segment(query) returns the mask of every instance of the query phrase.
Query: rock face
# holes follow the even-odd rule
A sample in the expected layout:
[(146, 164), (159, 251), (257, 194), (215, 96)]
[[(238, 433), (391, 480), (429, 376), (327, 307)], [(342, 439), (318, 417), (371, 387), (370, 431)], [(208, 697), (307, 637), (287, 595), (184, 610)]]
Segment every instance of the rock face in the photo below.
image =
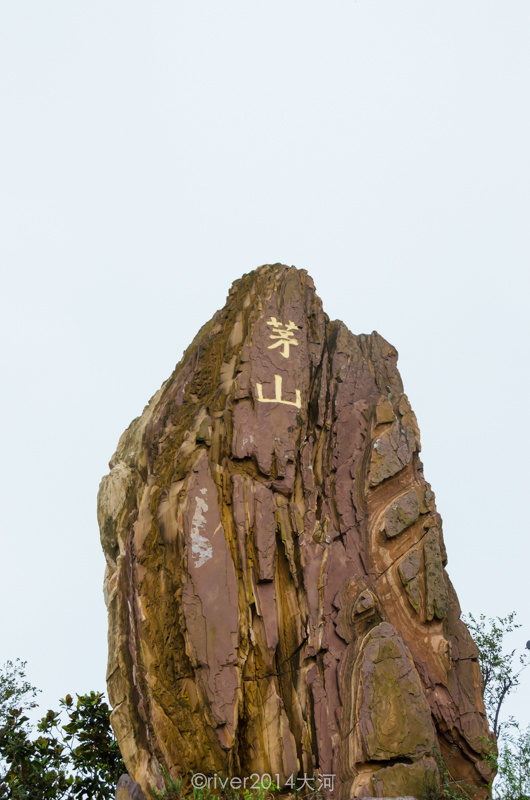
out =
[(354, 336), (341, 322), (329, 322), (306, 271), (277, 265), (261, 267), (234, 283), (225, 306), (200, 331), (173, 374), (122, 436), (100, 488), (98, 516), (106, 559), (105, 593), (109, 614), (108, 686), (113, 724), (129, 774), (149, 797), (163, 786), (161, 766), (173, 777), (194, 772), (235, 776), (267, 773), (282, 784), (292, 775), (334, 775), (334, 796), (342, 799), (422, 794), (438, 775), (436, 752), (439, 748), (454, 778), (477, 787), (477, 798), (487, 797), (488, 770), (482, 759), (489, 734), (482, 698), (476, 647), (462, 621), (456, 596), (447, 574), (441, 522), (419, 458), (419, 429), (396, 367), (397, 351), (378, 334)]
[(134, 782), (128, 775), (122, 775), (118, 781), (116, 789), (115, 800), (146, 800), (145, 795), (138, 783)]

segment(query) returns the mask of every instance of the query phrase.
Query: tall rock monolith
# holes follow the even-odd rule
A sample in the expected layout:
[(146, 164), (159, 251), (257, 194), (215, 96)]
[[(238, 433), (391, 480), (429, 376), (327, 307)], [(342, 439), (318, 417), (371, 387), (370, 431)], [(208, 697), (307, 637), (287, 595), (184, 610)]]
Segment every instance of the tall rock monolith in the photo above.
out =
[(441, 519), (421, 465), (419, 429), (396, 367), (397, 351), (378, 334), (353, 335), (341, 321), (329, 322), (307, 272), (277, 264), (260, 268), (233, 283), (225, 306), (199, 332), (171, 376), (124, 433), (100, 487), (98, 515), (106, 561), (105, 593), (109, 616), (108, 686), (113, 726), (129, 773), (149, 798), (163, 786), (162, 771), (174, 777), (196, 773), (242, 777), (267, 773), (283, 786), (290, 776), (317, 776), (340, 799), (421, 794), (438, 779), (439, 750), (453, 777), (477, 788), (477, 798), (485, 798), (490, 775), (483, 759), (490, 735), (484, 710), (476, 647), (461, 619), (457, 597), (448, 577)]

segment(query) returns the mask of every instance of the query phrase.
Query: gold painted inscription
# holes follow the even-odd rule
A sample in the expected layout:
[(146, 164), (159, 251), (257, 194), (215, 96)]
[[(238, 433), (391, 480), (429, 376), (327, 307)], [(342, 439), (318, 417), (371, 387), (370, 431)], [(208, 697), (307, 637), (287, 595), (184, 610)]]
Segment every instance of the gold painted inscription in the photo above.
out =
[(276, 373), (275, 378), (275, 396), (272, 398), (264, 398), (263, 393), (263, 388), (261, 383), (256, 383), (257, 393), (257, 398), (259, 402), (268, 403), (278, 403), (293, 406), (300, 409), (301, 407), (301, 393), (299, 389), (295, 389), (295, 401), (284, 400), (282, 397), (282, 377)]

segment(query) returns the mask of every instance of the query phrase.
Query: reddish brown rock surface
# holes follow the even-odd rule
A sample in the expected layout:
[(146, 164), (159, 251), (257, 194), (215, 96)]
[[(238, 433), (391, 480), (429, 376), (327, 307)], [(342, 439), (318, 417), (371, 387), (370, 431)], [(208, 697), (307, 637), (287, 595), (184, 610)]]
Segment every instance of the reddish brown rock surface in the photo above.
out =
[(486, 797), (488, 772), (482, 758), (489, 734), (482, 699), (476, 648), (459, 616), (460, 608), (447, 574), (441, 522), (419, 458), (419, 430), (396, 367), (397, 351), (376, 333), (354, 336), (342, 322), (329, 322), (306, 272), (275, 264), (258, 269), (234, 283), (225, 306), (200, 331), (172, 375), (122, 437), (100, 489), (98, 515), (107, 563), (105, 590), (109, 613), (108, 685), (114, 728), (130, 775), (150, 797), (152, 787), (162, 788), (161, 766), (173, 776), (198, 772), (240, 776), (269, 773), (284, 782), (292, 773), (334, 775), (336, 798), (421, 794), (426, 783), (437, 779), (435, 751), (439, 747), (454, 777), (478, 787), (477, 797)]

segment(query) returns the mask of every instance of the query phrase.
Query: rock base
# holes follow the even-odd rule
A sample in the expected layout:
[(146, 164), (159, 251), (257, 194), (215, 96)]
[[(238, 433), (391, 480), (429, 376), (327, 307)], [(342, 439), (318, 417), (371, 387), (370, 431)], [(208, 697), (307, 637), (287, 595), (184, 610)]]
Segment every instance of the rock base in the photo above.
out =
[(139, 784), (131, 779), (126, 773), (119, 778), (116, 790), (115, 800), (147, 800)]

